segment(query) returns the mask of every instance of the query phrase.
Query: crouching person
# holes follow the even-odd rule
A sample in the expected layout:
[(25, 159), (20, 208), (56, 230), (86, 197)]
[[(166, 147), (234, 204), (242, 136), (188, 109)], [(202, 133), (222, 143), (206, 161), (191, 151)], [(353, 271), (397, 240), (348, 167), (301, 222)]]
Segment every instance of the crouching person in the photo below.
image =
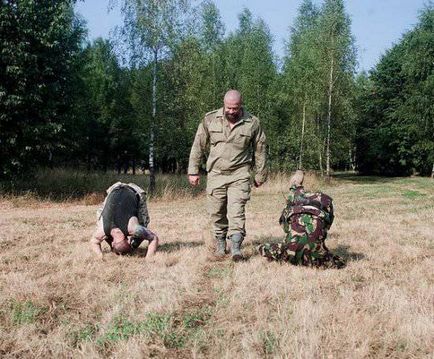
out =
[(147, 229), (149, 222), (149, 217), (146, 202), (146, 195), (145, 191), (133, 183), (125, 184), (118, 181), (107, 190), (107, 195), (102, 206), (97, 212), (97, 228), (90, 242), (93, 250), (101, 259), (102, 257), (101, 243), (105, 240), (110, 246), (113, 253), (120, 254), (125, 254), (133, 252), (146, 239), (149, 243), (146, 258), (154, 255), (158, 247), (159, 240), (156, 234)]
[(294, 264), (314, 267), (333, 268), (340, 268), (346, 265), (343, 259), (329, 251), (325, 244), (327, 233), (331, 226), (334, 218), (333, 209), (332, 198), (322, 192), (310, 193), (305, 191), (302, 185), (304, 177), (303, 171), (298, 170), (290, 181), (290, 192), (287, 201), (287, 205), (284, 209), (280, 218), (279, 222), (286, 234), (284, 241), (280, 243), (267, 243), (259, 246), (258, 250), (261, 255), (271, 260), (288, 261)]

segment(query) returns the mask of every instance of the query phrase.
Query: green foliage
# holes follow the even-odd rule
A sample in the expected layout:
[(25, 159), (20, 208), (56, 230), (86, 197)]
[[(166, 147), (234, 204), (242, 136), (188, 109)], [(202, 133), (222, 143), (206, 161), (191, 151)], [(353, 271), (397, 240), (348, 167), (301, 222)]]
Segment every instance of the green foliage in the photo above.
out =
[(291, 152), (295, 154), (291, 159), (287, 159), (291, 168), (302, 167), (308, 169), (322, 169), (324, 159), (328, 156), (326, 143), (329, 132), (327, 120), (330, 105), (331, 156), (332, 164), (341, 168), (349, 168), (348, 151), (352, 149), (354, 136), (354, 118), (353, 97), (355, 56), (354, 41), (351, 34), (349, 18), (345, 11), (342, 1), (336, 0), (325, 1), (321, 8), (317, 8), (311, 0), (305, 0), (301, 5), (288, 43), (281, 82), (282, 102), (289, 110), (287, 114), (288, 120), (285, 129), (288, 140), (279, 142), (283, 152)]
[(46, 2), (22, 0), (2, 2), (0, 9), (0, 48), (2, 54), (0, 58), (0, 138), (0, 177), (7, 178), (25, 174), (38, 165), (48, 162), (54, 150), (60, 146), (65, 122), (68, 118), (68, 111), (72, 105), (70, 99), (75, 62), (84, 31), (80, 22), (73, 13), (73, 1), (69, 0)]
[(218, 46), (221, 45), (223, 36), (225, 31), (224, 26), (221, 19), (219, 11), (215, 4), (209, 0), (205, 0), (201, 5), (201, 24), (199, 33), (200, 37), (200, 41), (203, 45), (206, 51), (209, 52), (215, 51)]
[(143, 126), (139, 116), (134, 116), (133, 106), (130, 98), (132, 74), (120, 67), (112, 45), (108, 40), (97, 39), (92, 44), (88, 44), (83, 50), (80, 56), (80, 66), (76, 83), (75, 101), (78, 105), (72, 110), (73, 118), (68, 124), (65, 141), (67, 141), (63, 153), (59, 154), (62, 160), (75, 165), (85, 162), (88, 169), (101, 169), (105, 170), (115, 164), (119, 171), (125, 164), (133, 160), (138, 162), (144, 157), (143, 152), (142, 134)]
[(400, 42), (384, 55), (377, 67), (370, 75), (369, 82), (363, 84), (359, 91), (359, 117), (357, 145), (359, 170), (366, 174), (399, 175), (406, 175), (416, 171), (425, 175), (430, 174), (434, 160), (434, 105), (432, 99), (434, 84), (434, 11), (432, 4), (424, 9), (415, 28), (404, 35)]
[[(120, 57), (114, 42), (99, 38), (90, 44), (83, 44), (84, 27), (73, 11), (74, 1), (42, 2), (15, 0), (5, 2), (0, 9), (0, 78), (0, 176), (2, 180), (25, 174), (42, 166), (108, 171), (115, 168), (120, 172), (139, 168), (180, 174), (186, 171), (190, 149), (198, 123), (207, 112), (221, 107), (224, 94), (230, 88), (241, 90), (247, 110), (260, 118), (268, 139), (271, 169), (288, 171), (300, 167), (311, 170), (354, 169), (355, 158), (359, 170), (366, 174), (399, 175), (415, 172), (430, 174), (434, 160), (434, 137), (433, 10), (430, 4), (421, 12), (419, 24), (385, 55), (373, 72), (355, 77), (356, 55), (350, 20), (342, 0), (325, 0), (319, 5), (311, 0), (303, 0), (288, 39), (286, 55), (281, 67), (272, 50), (272, 37), (266, 24), (245, 7), (238, 17), (238, 28), (226, 35), (218, 8), (212, 0), (203, 1), (194, 11), (189, 0), (121, 0), (124, 23), (118, 40), (126, 50)], [(77, 177), (78, 190), (66, 179), (63, 189), (87, 194), (89, 186)], [(45, 189), (39, 190), (28, 178), (4, 188), (21, 190), (26, 182), (30, 190), (47, 193)], [(121, 65), (119, 57), (128, 58), (128, 68)]]

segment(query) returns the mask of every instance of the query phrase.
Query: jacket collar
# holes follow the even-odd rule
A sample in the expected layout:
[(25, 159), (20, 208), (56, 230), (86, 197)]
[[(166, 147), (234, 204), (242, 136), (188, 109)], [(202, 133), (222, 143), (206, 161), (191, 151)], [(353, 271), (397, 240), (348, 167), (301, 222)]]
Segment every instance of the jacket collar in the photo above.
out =
[[(243, 106), (242, 108), (242, 115), (238, 122), (236, 123), (249, 122), (250, 122), (252, 117), (250, 113), (245, 110)], [(216, 117), (220, 117), (225, 118), (224, 113), (224, 109), (223, 107), (219, 109), (218, 108), (216, 115)]]

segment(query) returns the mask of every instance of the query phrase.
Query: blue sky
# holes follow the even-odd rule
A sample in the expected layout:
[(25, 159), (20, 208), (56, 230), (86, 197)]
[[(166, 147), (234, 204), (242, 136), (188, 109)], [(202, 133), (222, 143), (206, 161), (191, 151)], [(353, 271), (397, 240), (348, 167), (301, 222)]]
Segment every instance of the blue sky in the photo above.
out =
[[(388, 48), (399, 41), (403, 33), (412, 28), (418, 22), (418, 14), (428, 0), (346, 0), (345, 5), (352, 22), (352, 32), (355, 37), (358, 51), (359, 70), (368, 70), (375, 65)], [(284, 44), (289, 36), (289, 28), (293, 23), (301, 0), (251, 0), (247, 1), (225, 0), (214, 0), (220, 11), (226, 30), (226, 34), (238, 27), (237, 17), (244, 7), (249, 8), (255, 17), (260, 17), (267, 23), (274, 38), (274, 51), (281, 58), (284, 53)], [(108, 38), (114, 26), (122, 24), (122, 18), (118, 8), (108, 11), (109, 0), (84, 0), (77, 2), (76, 9), (87, 22), (90, 40), (100, 36)], [(317, 5), (322, 3), (316, 0)]]

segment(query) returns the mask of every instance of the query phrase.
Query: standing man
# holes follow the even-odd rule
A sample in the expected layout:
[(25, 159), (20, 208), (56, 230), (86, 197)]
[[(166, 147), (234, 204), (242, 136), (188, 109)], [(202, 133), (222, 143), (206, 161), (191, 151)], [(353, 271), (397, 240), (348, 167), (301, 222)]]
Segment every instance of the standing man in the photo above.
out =
[(207, 174), (207, 189), (208, 211), (210, 215), (212, 230), (217, 247), (217, 256), (224, 256), (226, 247), (226, 237), (231, 241), (231, 258), (236, 261), (243, 258), (240, 249), (241, 244), (246, 234), (245, 229), (245, 204), (250, 198), (250, 171), (253, 167), (255, 171), (254, 185), (259, 188), (267, 179), (266, 152), (266, 137), (260, 125), (259, 119), (246, 111), (243, 107), (241, 94), (235, 90), (229, 90), (224, 97), (224, 107), (208, 113), (199, 125), (190, 154), (188, 172), (189, 183), (193, 186), (198, 185), (200, 177), (199, 172), (200, 163), (203, 156), (209, 152), (206, 165)]

